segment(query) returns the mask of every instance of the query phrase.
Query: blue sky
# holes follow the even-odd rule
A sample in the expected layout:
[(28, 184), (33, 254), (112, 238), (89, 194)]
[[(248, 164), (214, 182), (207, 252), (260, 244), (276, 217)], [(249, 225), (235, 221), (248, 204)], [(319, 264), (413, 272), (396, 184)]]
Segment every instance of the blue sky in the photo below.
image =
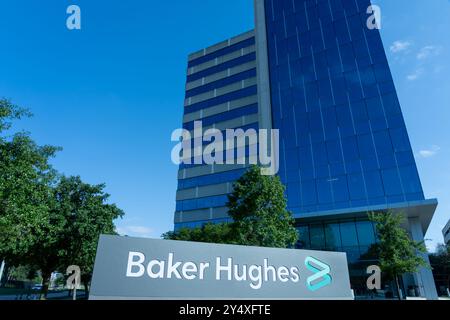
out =
[[(18, 104), (31, 108), (35, 116), (20, 123), (20, 127), (30, 131), (39, 144), (53, 144), (65, 148), (53, 162), (56, 168), (67, 175), (76, 174), (91, 183), (105, 182), (112, 201), (127, 212), (125, 218), (117, 223), (119, 230), (130, 235), (156, 237), (173, 228), (177, 167), (171, 162), (170, 153), (174, 144), (170, 141), (171, 132), (181, 125), (187, 54), (253, 28), (253, 0), (175, 0), (171, 1), (137, 0), (124, 1), (110, 0), (53, 0), (45, 1), (2, 1), (0, 5), (0, 96), (8, 97)], [(427, 235), (432, 240), (430, 246), (442, 241), (441, 230), (450, 216), (450, 129), (448, 123), (450, 116), (450, 2), (446, 0), (419, 1), (395, 0), (377, 0), (382, 10), (382, 34), (407, 124), (426, 196), (439, 199), (440, 205)], [(69, 31), (66, 27), (66, 8), (72, 4), (80, 5), (82, 17), (82, 31)]]

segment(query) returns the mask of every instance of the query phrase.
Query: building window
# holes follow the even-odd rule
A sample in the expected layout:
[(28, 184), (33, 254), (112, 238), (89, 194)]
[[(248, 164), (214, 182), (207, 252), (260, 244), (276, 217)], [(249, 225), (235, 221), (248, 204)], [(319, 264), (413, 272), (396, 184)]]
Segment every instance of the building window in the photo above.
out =
[(310, 233), (311, 249), (321, 250), (325, 248), (325, 236), (324, 231), (323, 224), (315, 224), (310, 226)]

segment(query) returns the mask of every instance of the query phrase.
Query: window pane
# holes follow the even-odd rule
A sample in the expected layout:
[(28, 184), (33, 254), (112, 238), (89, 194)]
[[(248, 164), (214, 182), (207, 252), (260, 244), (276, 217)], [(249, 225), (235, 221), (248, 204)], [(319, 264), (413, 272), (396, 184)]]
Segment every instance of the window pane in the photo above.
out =
[(342, 245), (345, 247), (358, 246), (357, 234), (356, 231), (355, 222), (351, 221), (353, 222), (349, 222), (341, 223), (340, 226), (341, 233)]
[(325, 238), (323, 226), (322, 224), (318, 224), (316, 225), (312, 225), (310, 226), (310, 230), (311, 248), (314, 249), (324, 249), (325, 247)]
[(349, 196), (347, 178), (346, 176), (338, 176), (340, 177), (333, 178), (331, 182), (332, 183), (334, 200), (336, 202), (342, 202), (347, 201), (349, 200)]
[(300, 198), (300, 184), (297, 182), (291, 182), (293, 183), (289, 183), (287, 187), (287, 194), (289, 207), (296, 207), (301, 205)]
[(337, 120), (340, 128), (341, 136), (346, 137), (351, 136), (355, 134), (353, 122), (351, 113), (350, 109), (348, 105), (342, 105), (336, 107)]
[(365, 172), (364, 175), (366, 181), (366, 185), (369, 198), (373, 198), (380, 197), (384, 196), (384, 191), (382, 182), (379, 171), (373, 171), (369, 172)]
[(298, 234), (299, 232), (299, 237), (297, 245), (298, 248), (310, 248), (309, 231), (309, 227), (307, 226), (302, 226), (297, 228)]
[(358, 149), (357, 140), (355, 136), (351, 136), (353, 137), (349, 137), (342, 140), (343, 149), (345, 161), (351, 161), (356, 160), (359, 158), (359, 154)]
[(371, 135), (367, 134), (368, 135), (362, 135), (358, 136), (358, 146), (360, 153), (362, 159), (372, 158), (376, 157), (374, 147)]
[(399, 168), (400, 174), (402, 181), (404, 190), (406, 194), (421, 193), (422, 191), (421, 184), (417, 171), (416, 167), (414, 165), (410, 166), (404, 167)]
[(408, 137), (405, 129), (403, 128), (393, 128), (395, 129), (390, 129), (390, 133), (392, 140), (395, 152), (408, 151), (410, 150), (410, 145)]
[(317, 165), (326, 165), (328, 164), (328, 160), (326, 146), (324, 143), (319, 143), (321, 144), (313, 144), (313, 148), (314, 164)]
[(317, 191), (318, 195), (319, 203), (324, 204), (333, 202), (332, 195), (330, 179), (318, 179), (317, 182)]
[(350, 247), (344, 247), (343, 250), (347, 255), (347, 259), (348, 263), (357, 263), (360, 257), (359, 247), (357, 246), (352, 246)]
[(305, 169), (313, 168), (313, 159), (311, 149), (310, 147), (299, 148), (299, 164), (300, 168)]
[(306, 181), (303, 181), (301, 190), (302, 192), (302, 202), (303, 206), (314, 205), (317, 201), (316, 188), (314, 180), (310, 180)]
[(355, 121), (356, 122), (360, 121), (361, 120), (367, 120), (368, 118), (366, 107), (366, 106), (363, 100), (359, 100), (361, 101), (353, 102), (351, 105), (352, 114)]
[(357, 231), (359, 243), (362, 246), (368, 246), (374, 243), (375, 243), (375, 237), (374, 230), (372, 222), (368, 221), (360, 221), (356, 222)]
[(351, 198), (351, 200), (361, 200), (366, 198), (366, 195), (364, 182), (363, 177), (361, 173), (355, 173), (357, 174), (353, 174), (349, 175), (349, 187)]
[(338, 140), (332, 140), (334, 141), (329, 141), (326, 143), (328, 155), (329, 163), (338, 163), (343, 162), (342, 155), (342, 153), (340, 143)]
[(341, 242), (339, 225), (338, 223), (335, 223), (331, 224), (326, 224), (325, 227), (326, 245), (326, 249), (336, 251), (340, 250), (341, 246)]
[(402, 194), (402, 190), (400, 180), (399, 174), (397, 169), (390, 169), (386, 170), (383, 170), (382, 173), (383, 181), (386, 193), (386, 195), (397, 195)]
[(388, 131), (382, 131), (378, 132), (374, 132), (374, 139), (376, 147), (377, 153), (379, 156), (387, 154), (392, 154), (393, 150), (391, 140)]
[(371, 119), (375, 119), (383, 117), (384, 119), (384, 115), (383, 108), (381, 103), (381, 99), (378, 97), (374, 97), (376, 98), (373, 98), (366, 100), (368, 114)]

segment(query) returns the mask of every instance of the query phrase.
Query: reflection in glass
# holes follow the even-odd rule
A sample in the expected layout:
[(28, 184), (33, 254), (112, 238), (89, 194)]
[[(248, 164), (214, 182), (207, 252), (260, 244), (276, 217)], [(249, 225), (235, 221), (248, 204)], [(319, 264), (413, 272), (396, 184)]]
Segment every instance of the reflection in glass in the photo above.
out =
[(322, 224), (315, 224), (310, 226), (310, 233), (311, 247), (312, 249), (323, 250), (325, 247), (325, 236), (323, 226)]
[(342, 242), (342, 246), (345, 247), (358, 246), (358, 240), (356, 231), (355, 222), (351, 221), (352, 222), (345, 222), (340, 224), (341, 236)]
[(310, 247), (309, 231), (309, 227), (307, 226), (301, 226), (297, 228), (297, 229), (299, 236), (298, 241), (296, 247), (300, 249), (309, 249)]
[(375, 243), (375, 236), (374, 232), (373, 223), (369, 221), (359, 221), (357, 222), (356, 223), (357, 232), (359, 243), (359, 245), (364, 246), (368, 246), (374, 243)]
[(326, 224), (325, 227), (326, 247), (328, 249), (326, 250), (337, 251), (341, 250), (341, 241), (339, 225), (338, 223), (333, 223), (331, 224)]

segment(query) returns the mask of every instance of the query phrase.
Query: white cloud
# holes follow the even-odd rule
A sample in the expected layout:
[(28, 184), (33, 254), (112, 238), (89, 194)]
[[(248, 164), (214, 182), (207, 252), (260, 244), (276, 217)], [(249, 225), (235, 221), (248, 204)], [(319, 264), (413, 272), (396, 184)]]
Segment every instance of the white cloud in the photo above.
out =
[(436, 145), (432, 145), (429, 149), (424, 149), (419, 151), (419, 155), (423, 158), (429, 158), (435, 156), (441, 149), (440, 147)]
[(122, 227), (117, 227), (117, 232), (121, 235), (133, 236), (140, 237), (150, 238), (153, 237), (154, 230), (150, 228), (142, 226), (120, 226)]
[(414, 81), (418, 79), (424, 72), (423, 68), (419, 68), (417, 69), (412, 73), (407, 76), (407, 80), (412, 81)]
[(440, 49), (439, 47), (429, 45), (422, 48), (421, 49), (417, 55), (418, 56), (416, 56), (418, 60), (422, 60), (426, 59), (431, 56), (435, 56), (439, 55), (441, 50)]
[(411, 43), (407, 41), (395, 41), (390, 47), (391, 52), (396, 53), (407, 50), (411, 45)]

